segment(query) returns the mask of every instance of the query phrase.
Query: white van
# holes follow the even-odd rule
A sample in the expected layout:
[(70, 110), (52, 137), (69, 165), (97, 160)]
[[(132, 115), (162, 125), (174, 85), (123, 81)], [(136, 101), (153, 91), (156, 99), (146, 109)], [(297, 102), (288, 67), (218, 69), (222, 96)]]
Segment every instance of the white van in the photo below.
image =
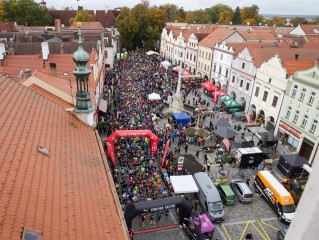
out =
[(224, 219), (224, 213), (222, 201), (218, 191), (210, 178), (207, 173), (203, 172), (199, 172), (194, 174), (194, 179), (199, 189), (198, 196), (199, 201), (207, 214), (211, 219), (214, 222), (222, 222)]

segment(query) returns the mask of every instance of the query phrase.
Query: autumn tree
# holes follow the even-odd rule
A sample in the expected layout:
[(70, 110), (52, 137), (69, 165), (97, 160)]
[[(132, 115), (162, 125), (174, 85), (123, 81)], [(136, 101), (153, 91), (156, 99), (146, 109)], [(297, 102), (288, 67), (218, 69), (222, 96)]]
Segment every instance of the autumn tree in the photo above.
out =
[(122, 8), (122, 9), (116, 20), (116, 25), (120, 34), (122, 45), (128, 49), (133, 49), (137, 47), (145, 48), (147, 50), (156, 48), (156, 42), (160, 37), (162, 30), (165, 26), (166, 18), (166, 14), (164, 10), (159, 8), (150, 8), (148, 2), (143, 1), (132, 9), (126, 8)]
[(233, 13), (230, 11), (226, 10), (226, 11), (221, 12), (218, 21), (219, 24), (230, 24), (231, 20), (232, 22)]
[(6, 21), (6, 15), (4, 7), (2, 3), (0, 3), (0, 22)]
[(82, 10), (77, 11), (77, 12), (76, 16), (70, 19), (69, 21), (71, 24), (77, 22), (92, 22), (93, 20), (93, 16), (87, 11), (82, 9)]
[(230, 6), (223, 4), (217, 4), (210, 8), (205, 9), (205, 11), (210, 17), (210, 22), (215, 23), (217, 23), (220, 18), (221, 13), (225, 11), (231, 12), (232, 13), (233, 11)]
[(232, 24), (241, 24), (242, 22), (240, 14), (240, 8), (237, 6), (233, 14), (232, 20)]
[(267, 25), (272, 26), (283, 26), (287, 23), (286, 22), (285, 18), (281, 17), (274, 17), (267, 20)]
[(241, 18), (244, 24), (245, 23), (250, 22), (251, 25), (255, 25), (255, 24), (260, 22), (261, 20), (261, 16), (259, 14), (259, 7), (255, 4), (250, 7), (245, 7), (240, 10), (241, 16)]
[(47, 9), (42, 9), (39, 4), (32, 0), (8, 0), (3, 2), (4, 12), (5, 12), (6, 20), (10, 22), (15, 22), (20, 25), (35, 26), (40, 26), (51, 25), (52, 23), (52, 18)]
[(180, 9), (178, 6), (174, 4), (169, 4), (169, 3), (167, 4), (161, 5), (160, 4), (159, 9), (164, 10), (166, 14), (167, 22), (172, 22), (176, 20), (182, 20), (182, 22), (184, 21), (186, 14), (182, 6)]

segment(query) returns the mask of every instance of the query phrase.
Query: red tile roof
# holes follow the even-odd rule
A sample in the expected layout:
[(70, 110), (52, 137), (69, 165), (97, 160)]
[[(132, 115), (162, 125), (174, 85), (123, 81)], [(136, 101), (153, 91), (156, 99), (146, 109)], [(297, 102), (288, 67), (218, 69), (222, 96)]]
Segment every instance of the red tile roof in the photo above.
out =
[(306, 34), (307, 35), (312, 35), (314, 34), (319, 35), (319, 24), (314, 25), (302, 24), (300, 26), (302, 29)]
[[(110, 172), (99, 136), (95, 130), (83, 123), (71, 113), (66, 112), (62, 107), (16, 82), (0, 75), (0, 107), (1, 111), (0, 120), (0, 209), (0, 239), (20, 239), (22, 229), (25, 227), (40, 231), (44, 239), (128, 239), (126, 227)], [(45, 155), (37, 150), (39, 145), (49, 150), (49, 155)]]
[[(81, 22), (81, 29), (86, 30), (102, 30), (104, 29), (101, 23), (99, 22)], [(70, 25), (69, 29), (74, 30), (78, 29), (77, 24), (78, 23), (74, 23)]]
[(213, 48), (217, 42), (218, 43), (219, 43), (223, 41), (229, 37), (237, 31), (225, 29), (216, 29), (216, 30), (209, 34), (209, 35), (199, 42), (199, 45), (210, 48)]
[(314, 66), (314, 61), (300, 60), (299, 61), (293, 60), (283, 60), (283, 66), (286, 68), (288, 76), (290, 76), (294, 75), (295, 71), (304, 70), (308, 69)]
[(319, 43), (319, 34), (317, 35), (309, 36), (311, 35), (305, 36), (305, 37), (308, 43)]
[(238, 32), (248, 41), (260, 41), (258, 40), (264, 41), (268, 40), (269, 41), (274, 41), (277, 39), (271, 30), (267, 31), (263, 30), (264, 31), (252, 30), (254, 31), (248, 30), (239, 30)]

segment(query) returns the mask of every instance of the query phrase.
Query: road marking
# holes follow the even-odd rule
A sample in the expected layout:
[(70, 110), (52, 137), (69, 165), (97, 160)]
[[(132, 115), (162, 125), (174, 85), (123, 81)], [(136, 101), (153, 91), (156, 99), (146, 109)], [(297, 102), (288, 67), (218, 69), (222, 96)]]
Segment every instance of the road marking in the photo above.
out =
[[(230, 225), (243, 224), (247, 223), (247, 219), (246, 221), (240, 221), (234, 222), (222, 223), (227, 226), (228, 225)], [(269, 218), (259, 219), (264, 222), (267, 221), (278, 220), (278, 218), (274, 217), (273, 218)], [(256, 220), (251, 220), (254, 221)], [(248, 221), (250, 221), (249, 219)]]
[(264, 234), (267, 238), (267, 240), (271, 240), (267, 233), (261, 224), (261, 222), (258, 218), (256, 221), (258, 225), (259, 225), (262, 230)]
[(231, 238), (228, 232), (227, 231), (225, 226), (223, 225), (225, 224), (221, 224), (222, 227), (227, 236), (227, 239), (230, 240), (231, 240)]

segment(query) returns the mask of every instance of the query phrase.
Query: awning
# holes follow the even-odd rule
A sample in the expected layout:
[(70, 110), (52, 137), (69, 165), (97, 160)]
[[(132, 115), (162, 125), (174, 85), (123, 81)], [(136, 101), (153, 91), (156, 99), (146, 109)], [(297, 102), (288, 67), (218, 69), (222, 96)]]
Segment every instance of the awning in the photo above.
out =
[(170, 67), (171, 65), (171, 63), (165, 60), (166, 61), (161, 62), (161, 65), (166, 68)]
[(154, 54), (159, 55), (159, 53), (153, 51), (149, 51), (145, 53), (148, 55), (153, 55)]
[(178, 176), (170, 176), (170, 181), (173, 187), (175, 194), (192, 193), (199, 192), (198, 188), (192, 176), (193, 175), (182, 175)]
[(105, 113), (107, 112), (107, 105), (108, 105), (106, 100), (102, 99), (101, 98), (99, 105), (99, 110)]
[(208, 81), (207, 81), (203, 83), (201, 83), (201, 85), (202, 87), (206, 89), (206, 90), (211, 92), (216, 90), (218, 89), (212, 82)]

